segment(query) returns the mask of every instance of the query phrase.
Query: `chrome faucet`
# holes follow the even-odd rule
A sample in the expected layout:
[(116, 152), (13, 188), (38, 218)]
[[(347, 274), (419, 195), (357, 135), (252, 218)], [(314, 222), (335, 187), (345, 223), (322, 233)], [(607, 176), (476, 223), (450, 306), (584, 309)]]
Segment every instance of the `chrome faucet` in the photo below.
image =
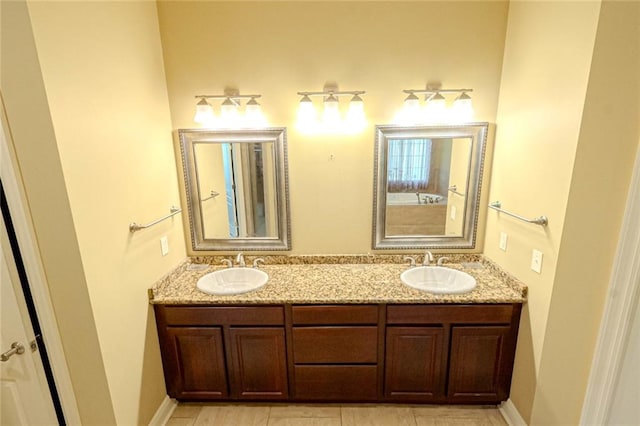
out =
[(449, 258), (444, 256), (441, 256), (437, 261), (437, 266), (441, 266), (443, 265), (445, 261), (449, 261)]
[(428, 266), (430, 263), (434, 261), (434, 259), (433, 255), (430, 251), (426, 251), (422, 265), (424, 266)]
[(402, 260), (409, 261), (409, 267), (411, 268), (416, 266), (416, 262), (415, 258), (409, 256), (405, 256)]
[(246, 267), (246, 265), (243, 253), (241, 252), (239, 252), (236, 258), (236, 263), (237, 263), (239, 267)]

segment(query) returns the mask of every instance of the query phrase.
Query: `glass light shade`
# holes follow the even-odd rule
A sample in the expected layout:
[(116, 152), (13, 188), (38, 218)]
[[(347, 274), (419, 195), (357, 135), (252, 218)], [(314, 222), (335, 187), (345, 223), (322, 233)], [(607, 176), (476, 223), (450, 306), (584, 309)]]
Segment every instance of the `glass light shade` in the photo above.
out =
[(354, 95), (349, 105), (349, 109), (347, 113), (346, 122), (347, 130), (355, 132), (362, 130), (366, 125), (366, 121), (364, 109), (364, 104), (362, 99), (359, 95)]
[(446, 117), (446, 99), (439, 93), (437, 93), (428, 99), (425, 109), (426, 120), (430, 122), (441, 122), (445, 121)]
[(316, 122), (317, 113), (311, 99), (306, 95), (300, 101), (297, 113), (297, 119), (299, 127), (304, 128), (312, 125)]
[(471, 121), (473, 118), (474, 112), (472, 104), (472, 99), (464, 91), (459, 97), (455, 99), (453, 107), (453, 118), (455, 121), (466, 122)]
[(402, 114), (402, 121), (406, 124), (415, 124), (420, 121), (421, 111), (420, 102), (418, 97), (414, 93), (410, 93), (407, 97), (404, 102)]
[(327, 125), (332, 127), (340, 124), (340, 118), (339, 105), (338, 98), (331, 93), (324, 101), (323, 118), (323, 122)]
[(238, 110), (237, 105), (234, 101), (227, 97), (221, 105), (221, 117), (223, 122), (222, 124), (226, 127), (232, 127), (237, 124), (238, 116)]
[(204, 97), (196, 105), (196, 112), (194, 118), (194, 122), (201, 124), (206, 124), (211, 123), (214, 119), (214, 114), (213, 109), (209, 103), (208, 103)]
[(257, 127), (266, 125), (266, 120), (262, 112), (261, 105), (257, 102), (255, 98), (251, 98), (246, 104), (245, 113), (246, 122), (248, 126), (253, 127)]

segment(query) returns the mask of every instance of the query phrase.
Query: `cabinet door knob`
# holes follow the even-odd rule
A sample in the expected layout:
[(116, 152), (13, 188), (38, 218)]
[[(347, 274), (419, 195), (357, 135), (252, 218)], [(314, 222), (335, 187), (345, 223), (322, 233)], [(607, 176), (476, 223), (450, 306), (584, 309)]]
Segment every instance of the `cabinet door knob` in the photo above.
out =
[(0, 361), (5, 362), (9, 360), (12, 356), (17, 354), (20, 355), (24, 353), (25, 349), (23, 345), (17, 342), (13, 342), (10, 349), (0, 355)]

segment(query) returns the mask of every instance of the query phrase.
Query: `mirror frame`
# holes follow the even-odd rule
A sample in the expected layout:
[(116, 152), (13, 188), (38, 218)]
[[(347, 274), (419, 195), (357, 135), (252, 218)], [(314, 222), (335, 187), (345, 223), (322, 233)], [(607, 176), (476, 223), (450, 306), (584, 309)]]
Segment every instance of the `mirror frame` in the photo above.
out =
[[(178, 130), (188, 211), (191, 244), (194, 251), (252, 251), (291, 250), (291, 231), (289, 197), (289, 192), (286, 127), (272, 127), (270, 128), (234, 130), (230, 129), (213, 130), (209, 129), (182, 129)], [(258, 142), (274, 144), (275, 180), (276, 204), (278, 237), (244, 238), (205, 238), (202, 220), (202, 214), (198, 192), (197, 171), (195, 165), (195, 144), (204, 142), (215, 143), (254, 143)]]
[[(488, 131), (488, 123), (470, 123), (457, 125), (409, 126), (385, 125), (377, 125), (375, 132), (373, 220), (372, 235), (372, 249), (475, 249), (484, 160)], [(465, 217), (463, 236), (448, 236), (444, 235), (430, 236), (411, 235), (403, 236), (386, 236), (387, 175), (387, 163), (388, 143), (389, 139), (424, 138), (462, 138), (471, 137), (472, 142), (464, 213)]]

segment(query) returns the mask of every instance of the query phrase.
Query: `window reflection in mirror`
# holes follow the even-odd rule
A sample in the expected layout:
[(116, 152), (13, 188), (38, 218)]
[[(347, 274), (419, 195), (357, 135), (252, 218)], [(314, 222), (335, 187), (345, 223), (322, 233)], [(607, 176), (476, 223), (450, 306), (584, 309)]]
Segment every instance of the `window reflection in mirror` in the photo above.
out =
[(284, 128), (268, 128), (252, 130), (179, 130), (179, 135), (184, 171), (184, 181), (188, 206), (190, 231), (193, 250), (288, 250), (290, 246), (290, 231), (286, 151), (286, 133)]
[(471, 138), (414, 138), (410, 139), (389, 139), (387, 157), (387, 191), (385, 236), (412, 235), (445, 235), (462, 236), (464, 225), (461, 215), (456, 215), (457, 211), (464, 212), (465, 197), (460, 195), (466, 191), (468, 168), (471, 151)]
[(483, 123), (457, 126), (376, 126), (376, 158), (374, 184), (374, 205), (373, 248), (473, 248), (475, 244), (479, 195), (482, 173), (482, 166), (488, 124)]

